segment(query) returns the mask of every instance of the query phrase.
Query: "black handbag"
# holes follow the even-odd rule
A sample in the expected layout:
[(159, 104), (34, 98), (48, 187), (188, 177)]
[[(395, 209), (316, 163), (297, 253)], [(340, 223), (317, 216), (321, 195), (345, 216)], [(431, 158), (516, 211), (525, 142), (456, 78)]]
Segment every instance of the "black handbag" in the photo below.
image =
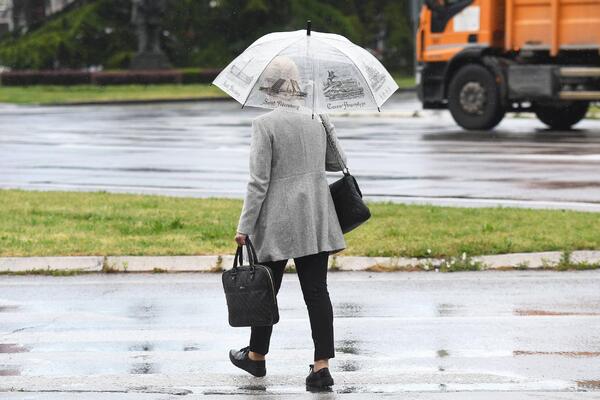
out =
[(273, 273), (269, 267), (258, 264), (256, 253), (249, 237), (246, 237), (246, 248), (250, 265), (243, 265), (243, 246), (238, 246), (234, 259), (233, 268), (222, 273), (222, 281), (227, 303), (229, 319), (229, 324), (233, 327), (262, 326), (270, 326), (276, 324), (279, 320), (279, 315), (273, 278)]
[(328, 143), (336, 155), (339, 165), (343, 167), (344, 176), (340, 179), (329, 185), (331, 194), (335, 207), (340, 226), (343, 233), (347, 233), (354, 229), (369, 219), (371, 216), (370, 210), (362, 199), (362, 193), (355, 178), (350, 174), (346, 165), (343, 161), (340, 155), (336, 145), (324, 123), (323, 124), (327, 138)]

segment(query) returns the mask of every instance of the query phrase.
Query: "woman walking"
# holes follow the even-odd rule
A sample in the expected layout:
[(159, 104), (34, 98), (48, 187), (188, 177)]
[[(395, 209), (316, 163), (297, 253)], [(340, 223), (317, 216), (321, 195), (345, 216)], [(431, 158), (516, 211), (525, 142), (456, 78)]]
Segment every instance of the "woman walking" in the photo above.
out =
[[(315, 388), (329, 387), (334, 383), (329, 370), (329, 359), (334, 357), (333, 311), (327, 288), (327, 268), (329, 254), (345, 249), (345, 243), (331, 196), (325, 172), (342, 170), (333, 149), (328, 144), (325, 127), (333, 140), (344, 163), (346, 159), (335, 134), (334, 126), (326, 115), (313, 118), (309, 115), (289, 112), (278, 108), (254, 119), (250, 151), (250, 177), (235, 240), (241, 246), (249, 235), (256, 248), (259, 263), (272, 269), (276, 294), (279, 290), (287, 260), (293, 258), (308, 311), (314, 346), (314, 364), (310, 364), (310, 373), (306, 379), (307, 386)], [(266, 375), (265, 357), (268, 352), (272, 326), (256, 326), (251, 328), (249, 346), (229, 352), (233, 364), (255, 376)], [(278, 57), (268, 68), (266, 81), (279, 82), (283, 79), (293, 90), (298, 74), (296, 65), (285, 57)]]

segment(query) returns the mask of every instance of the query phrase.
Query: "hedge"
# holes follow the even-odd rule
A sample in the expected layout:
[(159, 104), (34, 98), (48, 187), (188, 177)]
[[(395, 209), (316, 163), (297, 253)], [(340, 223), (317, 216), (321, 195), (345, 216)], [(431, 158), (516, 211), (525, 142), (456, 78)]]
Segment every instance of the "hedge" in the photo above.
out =
[(178, 84), (211, 83), (216, 77), (220, 71), (219, 69), (187, 69), (183, 70), (167, 70), (111, 71), (91, 72), (83, 70), (37, 70), (7, 71), (0, 73), (0, 84), (4, 86), (58, 85), (79, 85), (84, 84), (107, 85), (144, 84)]

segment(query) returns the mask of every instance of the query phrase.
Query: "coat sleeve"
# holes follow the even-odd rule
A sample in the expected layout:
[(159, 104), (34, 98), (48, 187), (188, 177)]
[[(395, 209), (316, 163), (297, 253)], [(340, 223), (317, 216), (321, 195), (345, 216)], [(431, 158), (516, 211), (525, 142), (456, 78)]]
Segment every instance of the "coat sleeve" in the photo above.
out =
[(253, 129), (250, 148), (249, 167), (250, 174), (243, 206), (237, 229), (239, 233), (250, 235), (254, 233), (256, 223), (270, 183), (272, 151), (272, 144), (270, 136), (260, 121), (255, 119), (253, 122)]
[[(331, 121), (328, 115), (322, 114), (320, 116), (324, 126), (327, 131), (335, 144), (343, 163), (347, 165), (347, 159), (345, 153), (340, 144), (337, 138), (335, 127)], [(343, 166), (339, 163), (338, 158), (336, 154), (336, 150), (331, 147), (329, 139), (327, 140), (326, 155), (326, 163), (325, 167), (326, 171), (339, 171), (343, 170)]]

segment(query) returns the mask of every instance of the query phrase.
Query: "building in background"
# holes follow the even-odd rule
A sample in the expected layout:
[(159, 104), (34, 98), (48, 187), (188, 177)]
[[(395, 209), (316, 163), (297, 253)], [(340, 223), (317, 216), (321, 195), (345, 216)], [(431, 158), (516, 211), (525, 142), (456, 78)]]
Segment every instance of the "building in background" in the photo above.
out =
[(12, 0), (0, 0), (0, 36), (10, 31), (13, 29), (12, 24)]
[(49, 16), (56, 13), (61, 11), (68, 6), (76, 1), (77, 0), (45, 0), (45, 10), (46, 16)]
[(78, 0), (0, 0), (0, 35), (16, 30), (26, 31), (32, 26), (42, 22), (50, 16), (61, 11)]

